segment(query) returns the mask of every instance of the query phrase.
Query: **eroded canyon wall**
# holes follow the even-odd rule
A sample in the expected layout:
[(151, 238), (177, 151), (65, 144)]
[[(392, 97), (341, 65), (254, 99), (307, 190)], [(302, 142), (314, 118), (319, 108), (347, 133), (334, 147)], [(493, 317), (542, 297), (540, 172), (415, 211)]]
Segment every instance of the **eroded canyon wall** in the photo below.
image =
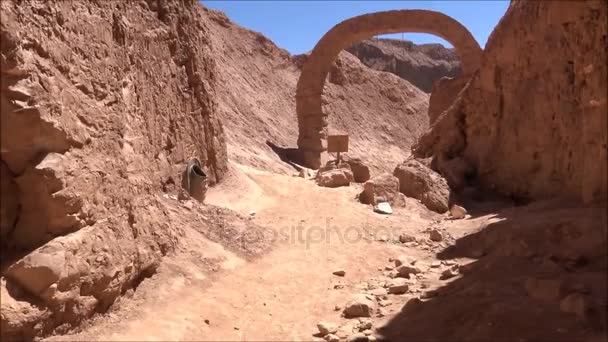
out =
[(48, 332), (63, 324), (73, 324), (97, 311), (103, 311), (122, 293), (152, 271), (163, 256), (176, 246), (182, 227), (170, 224), (169, 214), (159, 202), (160, 194), (177, 194), (187, 158), (196, 157), (203, 161), (213, 181), (220, 180), (227, 170), (227, 155), (222, 126), (216, 116), (215, 83), (215, 64), (210, 56), (209, 27), (201, 18), (203, 9), (196, 1), (141, 0), (137, 1), (2, 1), (1, 44), (1, 134), (2, 206), (0, 224), (2, 236), (2, 337), (27, 338)]
[(541, 198), (561, 196), (588, 202), (606, 200), (607, 194), (607, 45), (607, 3), (602, 1), (563, 2), (559, 1), (513, 1), (491, 36), (485, 48), (481, 67), (453, 106), (443, 114), (415, 148), (415, 154), (422, 156), (434, 155), (439, 164), (447, 165), (453, 159), (463, 159), (473, 166), (475, 179), (483, 186), (506, 194), (524, 198)]

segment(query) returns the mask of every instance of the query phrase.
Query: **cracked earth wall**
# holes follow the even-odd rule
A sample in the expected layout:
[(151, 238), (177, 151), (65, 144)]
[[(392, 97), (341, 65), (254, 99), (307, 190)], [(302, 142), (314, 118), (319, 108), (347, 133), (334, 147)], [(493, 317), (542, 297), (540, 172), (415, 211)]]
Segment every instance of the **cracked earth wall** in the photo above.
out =
[(61, 326), (71, 326), (96, 312), (103, 311), (122, 293), (155, 269), (160, 258), (174, 248), (182, 230), (170, 224), (169, 214), (159, 202), (158, 194), (178, 194), (182, 169), (190, 156), (203, 161), (213, 182), (221, 180), (228, 168), (223, 130), (217, 117), (214, 89), (215, 65), (210, 57), (209, 28), (201, 18), (203, 9), (196, 1), (141, 0), (129, 2), (115, 1), (68, 2), (24, 1), (2, 1), (1, 44), (1, 143), (2, 201), (0, 221), (2, 240), (2, 338), (27, 338), (45, 334)]
[(434, 155), (439, 164), (457, 159), (472, 165), (475, 182), (483, 187), (522, 199), (538, 199), (559, 196), (586, 202), (607, 201), (607, 92), (607, 29), (608, 5), (604, 1), (561, 2), (513, 1), (489, 39), (484, 52), (479, 70), (449, 109), (440, 115), (430, 133), (426, 134), (415, 148), (415, 154), (421, 157)]

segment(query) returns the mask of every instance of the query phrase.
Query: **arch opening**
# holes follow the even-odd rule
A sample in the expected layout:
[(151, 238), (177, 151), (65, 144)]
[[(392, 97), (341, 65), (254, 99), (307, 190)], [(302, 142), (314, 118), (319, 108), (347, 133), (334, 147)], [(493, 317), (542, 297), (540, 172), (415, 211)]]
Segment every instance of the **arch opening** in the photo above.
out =
[(321, 99), (326, 78), (334, 61), (342, 50), (359, 41), (379, 35), (404, 32), (411, 33), (424, 33), (433, 34), (449, 42), (454, 48), (461, 61), (462, 71), (462, 77), (470, 77), (479, 67), (482, 50), (472, 35), (464, 26), (454, 19), (444, 14), (438, 12), (425, 10), (394, 10), (390, 11), (372, 13), (354, 17), (337, 24), (324, 35), (315, 46), (303, 67), (297, 86), (296, 95), (296, 106), (299, 132), (298, 141), (301, 162), (305, 165), (315, 169), (321, 166), (322, 154), (326, 149), (327, 127), (327, 114), (323, 113)]

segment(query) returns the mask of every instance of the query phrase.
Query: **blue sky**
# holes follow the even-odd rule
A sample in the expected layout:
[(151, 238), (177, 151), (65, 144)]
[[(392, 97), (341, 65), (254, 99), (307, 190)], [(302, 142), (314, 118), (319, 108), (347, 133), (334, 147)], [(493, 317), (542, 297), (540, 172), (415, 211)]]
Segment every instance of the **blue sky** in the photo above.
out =
[[(351, 17), (366, 13), (397, 9), (427, 9), (441, 12), (454, 18), (466, 26), (472, 33), (483, 48), (488, 37), (508, 7), (510, 1), (451, 1), (447, 0), (435, 1), (278, 1), (246, 1), (202, 0), (205, 6), (225, 12), (230, 19), (240, 25), (261, 33), (272, 40), (279, 46), (286, 49), (293, 54), (303, 53), (311, 50), (319, 39), (336, 24)], [(408, 33), (388, 35), (388, 37), (401, 39), (403, 37), (416, 43), (441, 43), (446, 46), (451, 46), (447, 42), (436, 36), (426, 34)]]

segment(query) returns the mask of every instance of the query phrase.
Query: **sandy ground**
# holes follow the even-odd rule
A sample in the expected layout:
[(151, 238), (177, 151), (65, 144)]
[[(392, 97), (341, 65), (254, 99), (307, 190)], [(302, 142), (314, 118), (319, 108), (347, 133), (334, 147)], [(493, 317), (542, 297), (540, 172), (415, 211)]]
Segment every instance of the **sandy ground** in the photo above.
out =
[[(325, 321), (337, 323), (343, 336), (352, 335), (357, 320), (343, 318), (335, 306), (343, 306), (357, 293), (368, 293), (374, 286), (390, 280), (384, 266), (391, 265), (389, 259), (405, 254), (416, 258), (424, 271), (404, 295), (387, 295), (392, 303), (373, 314), (374, 333), (389, 340), (417, 339), (444, 340), (456, 337), (479, 340), (503, 336), (508, 340), (534, 340), (539, 337), (567, 341), (583, 337), (590, 341), (600, 341), (605, 337), (602, 326), (584, 323), (560, 312), (558, 304), (540, 303), (526, 295), (523, 284), (529, 276), (540, 274), (564, 274), (555, 267), (531, 262), (529, 258), (507, 251), (496, 257), (487, 256), (476, 262), (467, 256), (489, 252), (463, 252), (462, 248), (493, 248), (490, 241), (509, 241), (514, 239), (476, 233), (493, 225), (499, 226), (509, 221), (508, 215), (498, 215), (492, 212), (457, 221), (448, 220), (446, 216), (431, 213), (416, 201), (408, 199), (407, 208), (395, 208), (394, 214), (389, 216), (378, 214), (355, 200), (361, 185), (334, 189), (318, 187), (310, 180), (258, 171), (245, 166), (233, 166), (229, 180), (208, 192), (207, 203), (235, 210), (260, 225), (273, 228), (277, 243), (270, 252), (251, 260), (246, 260), (205, 239), (194, 229), (186, 228), (187, 234), (180, 252), (166, 258), (156, 274), (143, 282), (129, 298), (123, 298), (110, 312), (92, 319), (77, 332), (48, 340), (211, 340), (215, 341), (318, 340), (316, 322)], [(440, 280), (441, 272), (450, 267), (447, 263), (457, 263), (474, 270), (447, 280)], [(402, 232), (415, 236), (421, 243), (409, 247), (396, 241)], [(445, 241), (430, 242), (428, 231), (436, 228), (444, 232)], [(415, 296), (424, 298), (420, 305), (412, 309), (411, 301)], [(426, 296), (435, 291), (444, 294), (432, 300)], [(341, 269), (347, 273), (344, 277), (335, 276), (332, 272)], [(515, 216), (528, 215), (521, 209), (515, 208)], [(440, 259), (445, 263), (438, 267), (428, 267)], [(472, 243), (466, 239), (490, 236)], [(450, 255), (449, 246), (461, 248)], [(543, 322), (547, 327), (540, 329), (536, 322)], [(541, 210), (531, 208), (529, 216)], [(596, 212), (586, 211), (587, 216)]]

